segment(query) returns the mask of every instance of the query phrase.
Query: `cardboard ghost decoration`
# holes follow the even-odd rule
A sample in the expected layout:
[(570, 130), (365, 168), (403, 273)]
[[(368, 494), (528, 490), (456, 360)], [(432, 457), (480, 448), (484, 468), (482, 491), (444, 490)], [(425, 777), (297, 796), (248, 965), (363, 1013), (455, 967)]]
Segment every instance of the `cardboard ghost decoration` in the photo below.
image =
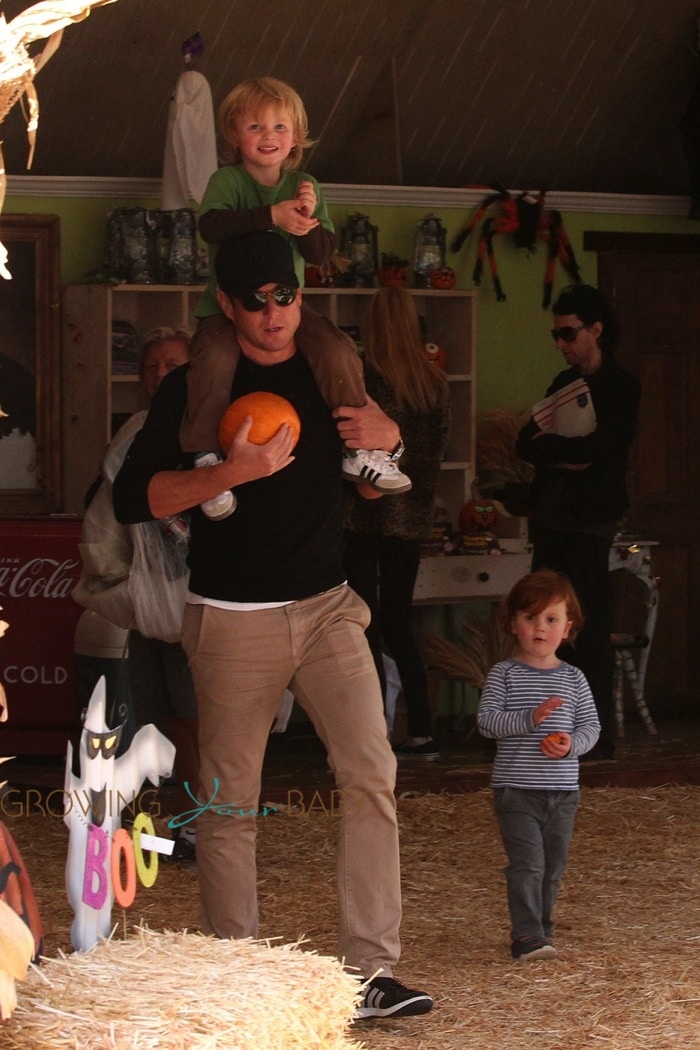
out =
[[(67, 894), (75, 916), (71, 929), (71, 941), (75, 950), (84, 951), (111, 933), (111, 913), (115, 895), (115, 856), (119, 857), (126, 834), (121, 829), (121, 810), (134, 801), (146, 778), (155, 786), (172, 771), (175, 747), (153, 724), (147, 725), (137, 731), (127, 751), (117, 757), (122, 727), (110, 728), (105, 722), (106, 686), (104, 676), (96, 684), (87, 709), (79, 747), (80, 775), (73, 774), (73, 747), (68, 743), (64, 789), (64, 820), (69, 830), (69, 840), (66, 873)], [(135, 835), (150, 821), (136, 818)], [(148, 868), (154, 882), (157, 859)]]

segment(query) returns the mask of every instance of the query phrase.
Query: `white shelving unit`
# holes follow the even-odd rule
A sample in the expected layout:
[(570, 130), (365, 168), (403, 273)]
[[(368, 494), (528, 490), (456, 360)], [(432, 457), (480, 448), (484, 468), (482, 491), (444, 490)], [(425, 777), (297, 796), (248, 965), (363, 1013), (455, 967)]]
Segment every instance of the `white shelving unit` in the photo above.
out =
[(134, 375), (114, 374), (112, 364), (112, 327), (114, 322), (121, 321), (132, 325), (140, 341), (150, 329), (161, 325), (194, 327), (194, 310), (203, 289), (197, 286), (80, 284), (66, 286), (63, 297), (62, 325), (63, 333), (63, 420), (62, 433), (64, 460), (64, 511), (82, 514), (85, 493), (97, 474), (105, 448), (111, 438), (114, 417), (129, 415), (145, 406), (138, 377)]
[[(162, 325), (194, 327), (194, 310), (203, 288), (196, 286), (80, 284), (67, 286), (63, 295), (63, 448), (65, 469), (64, 511), (82, 514), (85, 492), (96, 475), (105, 448), (111, 437), (114, 416), (129, 414), (144, 406), (137, 376), (114, 374), (112, 366), (112, 328), (115, 321), (129, 322), (140, 340), (152, 328)], [(424, 321), (427, 340), (439, 344), (446, 353), (452, 405), (452, 416), (447, 455), (442, 467), (438, 493), (446, 503), (451, 521), (455, 524), (460, 507), (469, 499), (474, 470), (475, 434), (475, 293), (466, 291), (411, 290)], [(339, 325), (362, 330), (367, 303), (373, 289), (308, 289), (303, 293), (310, 305)]]

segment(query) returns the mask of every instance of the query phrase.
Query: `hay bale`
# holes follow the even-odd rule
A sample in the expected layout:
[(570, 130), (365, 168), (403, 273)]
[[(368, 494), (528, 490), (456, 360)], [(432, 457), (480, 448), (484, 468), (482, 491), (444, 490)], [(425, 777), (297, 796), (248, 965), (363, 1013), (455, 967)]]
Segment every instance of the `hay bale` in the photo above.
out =
[[(398, 799), (403, 884), (402, 959), (396, 977), (435, 996), (435, 1010), (422, 1017), (366, 1019), (351, 1032), (374, 1050), (636, 1050), (693, 1050), (700, 1045), (700, 935), (700, 785), (670, 784), (640, 788), (606, 786), (584, 787), (568, 866), (556, 912), (557, 959), (523, 964), (510, 959), (503, 853), (489, 789), (463, 793), (474, 771), (473, 756), (464, 755), (462, 768), (446, 762), (444, 792)], [(315, 949), (332, 956), (337, 942), (337, 905), (334, 880), (337, 814), (317, 808), (294, 814), (288, 807), (288, 789), (325, 783), (315, 766), (301, 773), (291, 762), (290, 778), (267, 775), (264, 798), (280, 806), (280, 816), (259, 822), (258, 861), (261, 933), (278, 943), (295, 943), (302, 932)], [(32, 809), (11, 826), (28, 868), (44, 919), (47, 956), (70, 950), (71, 910), (65, 895), (64, 873), (67, 832), (60, 813), (51, 820)], [(194, 928), (198, 917), (197, 873), (164, 864), (154, 887), (140, 888), (125, 918), (132, 925), (142, 922), (159, 930)], [(695, 754), (695, 736), (689, 728), (683, 740), (630, 735), (620, 744), (619, 775), (644, 769), (651, 754), (673, 781), (677, 756)], [(49, 1050), (93, 1046), (82, 1037), (69, 1043), (33, 1035), (25, 1026), (29, 982), (18, 985), (19, 1009), (0, 1028), (0, 1050)], [(195, 996), (195, 965), (173, 978), (174, 996)], [(226, 979), (217, 990), (220, 1001), (242, 992), (238, 978)], [(325, 980), (303, 980), (302, 999), (317, 997)], [(180, 1050), (201, 1049), (184, 1024), (180, 1024)], [(151, 1047), (142, 1031), (137, 1043), (132, 1028), (119, 1049)], [(225, 1050), (224, 1040), (208, 1043), (212, 1050)], [(104, 994), (112, 995), (118, 974)], [(256, 1050), (280, 1044), (261, 1042)]]
[(127, 939), (102, 942), (89, 951), (45, 960), (39, 970), (35, 968), (24, 986), (12, 1022), (2, 1029), (4, 1050), (35, 1050), (39, 1047), (61, 1048), (159, 1050), (225, 1050), (350, 1050), (362, 1047), (348, 1038), (348, 1028), (357, 1001), (358, 983), (335, 959), (300, 950), (300, 943), (277, 946), (254, 940), (229, 941), (186, 932), (157, 932), (141, 926)]

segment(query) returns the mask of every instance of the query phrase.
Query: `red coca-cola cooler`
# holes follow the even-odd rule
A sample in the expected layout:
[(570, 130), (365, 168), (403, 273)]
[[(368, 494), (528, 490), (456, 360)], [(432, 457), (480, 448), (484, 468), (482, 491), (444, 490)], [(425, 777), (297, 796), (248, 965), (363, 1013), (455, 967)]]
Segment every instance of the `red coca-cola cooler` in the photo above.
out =
[(0, 519), (0, 618), (10, 625), (0, 641), (0, 677), (7, 696), (9, 719), (0, 725), (0, 755), (64, 755), (68, 739), (77, 740), (80, 726), (80, 711), (77, 697), (74, 643), (76, 624), (83, 610), (71, 599), (71, 592), (79, 578), (81, 567), (78, 545), (80, 539), (81, 519), (59, 517), (33, 518)]

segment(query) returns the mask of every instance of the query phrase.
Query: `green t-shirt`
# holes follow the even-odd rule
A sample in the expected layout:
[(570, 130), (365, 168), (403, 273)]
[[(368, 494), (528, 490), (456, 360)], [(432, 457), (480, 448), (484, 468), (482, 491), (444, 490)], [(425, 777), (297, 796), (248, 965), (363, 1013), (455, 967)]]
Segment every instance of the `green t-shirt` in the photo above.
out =
[[(322, 226), (333, 232), (333, 225), (328, 215), (324, 198), (318, 182), (309, 174), (297, 171), (284, 173), (277, 184), (271, 187), (257, 183), (242, 165), (224, 166), (215, 171), (210, 178), (199, 208), (201, 216), (212, 210), (244, 210), (264, 206), (268, 207), (280, 201), (293, 199), (296, 195), (298, 184), (303, 181), (310, 181), (313, 185), (317, 199), (317, 205), (312, 217), (318, 218)], [(221, 313), (216, 298), (217, 286), (214, 263), (217, 245), (209, 244), (209, 280), (195, 311), (195, 317), (202, 318)], [(293, 251), (295, 268), (300, 286), (303, 287), (305, 262), (298, 248), (296, 237), (276, 228), (279, 234), (290, 242)]]

